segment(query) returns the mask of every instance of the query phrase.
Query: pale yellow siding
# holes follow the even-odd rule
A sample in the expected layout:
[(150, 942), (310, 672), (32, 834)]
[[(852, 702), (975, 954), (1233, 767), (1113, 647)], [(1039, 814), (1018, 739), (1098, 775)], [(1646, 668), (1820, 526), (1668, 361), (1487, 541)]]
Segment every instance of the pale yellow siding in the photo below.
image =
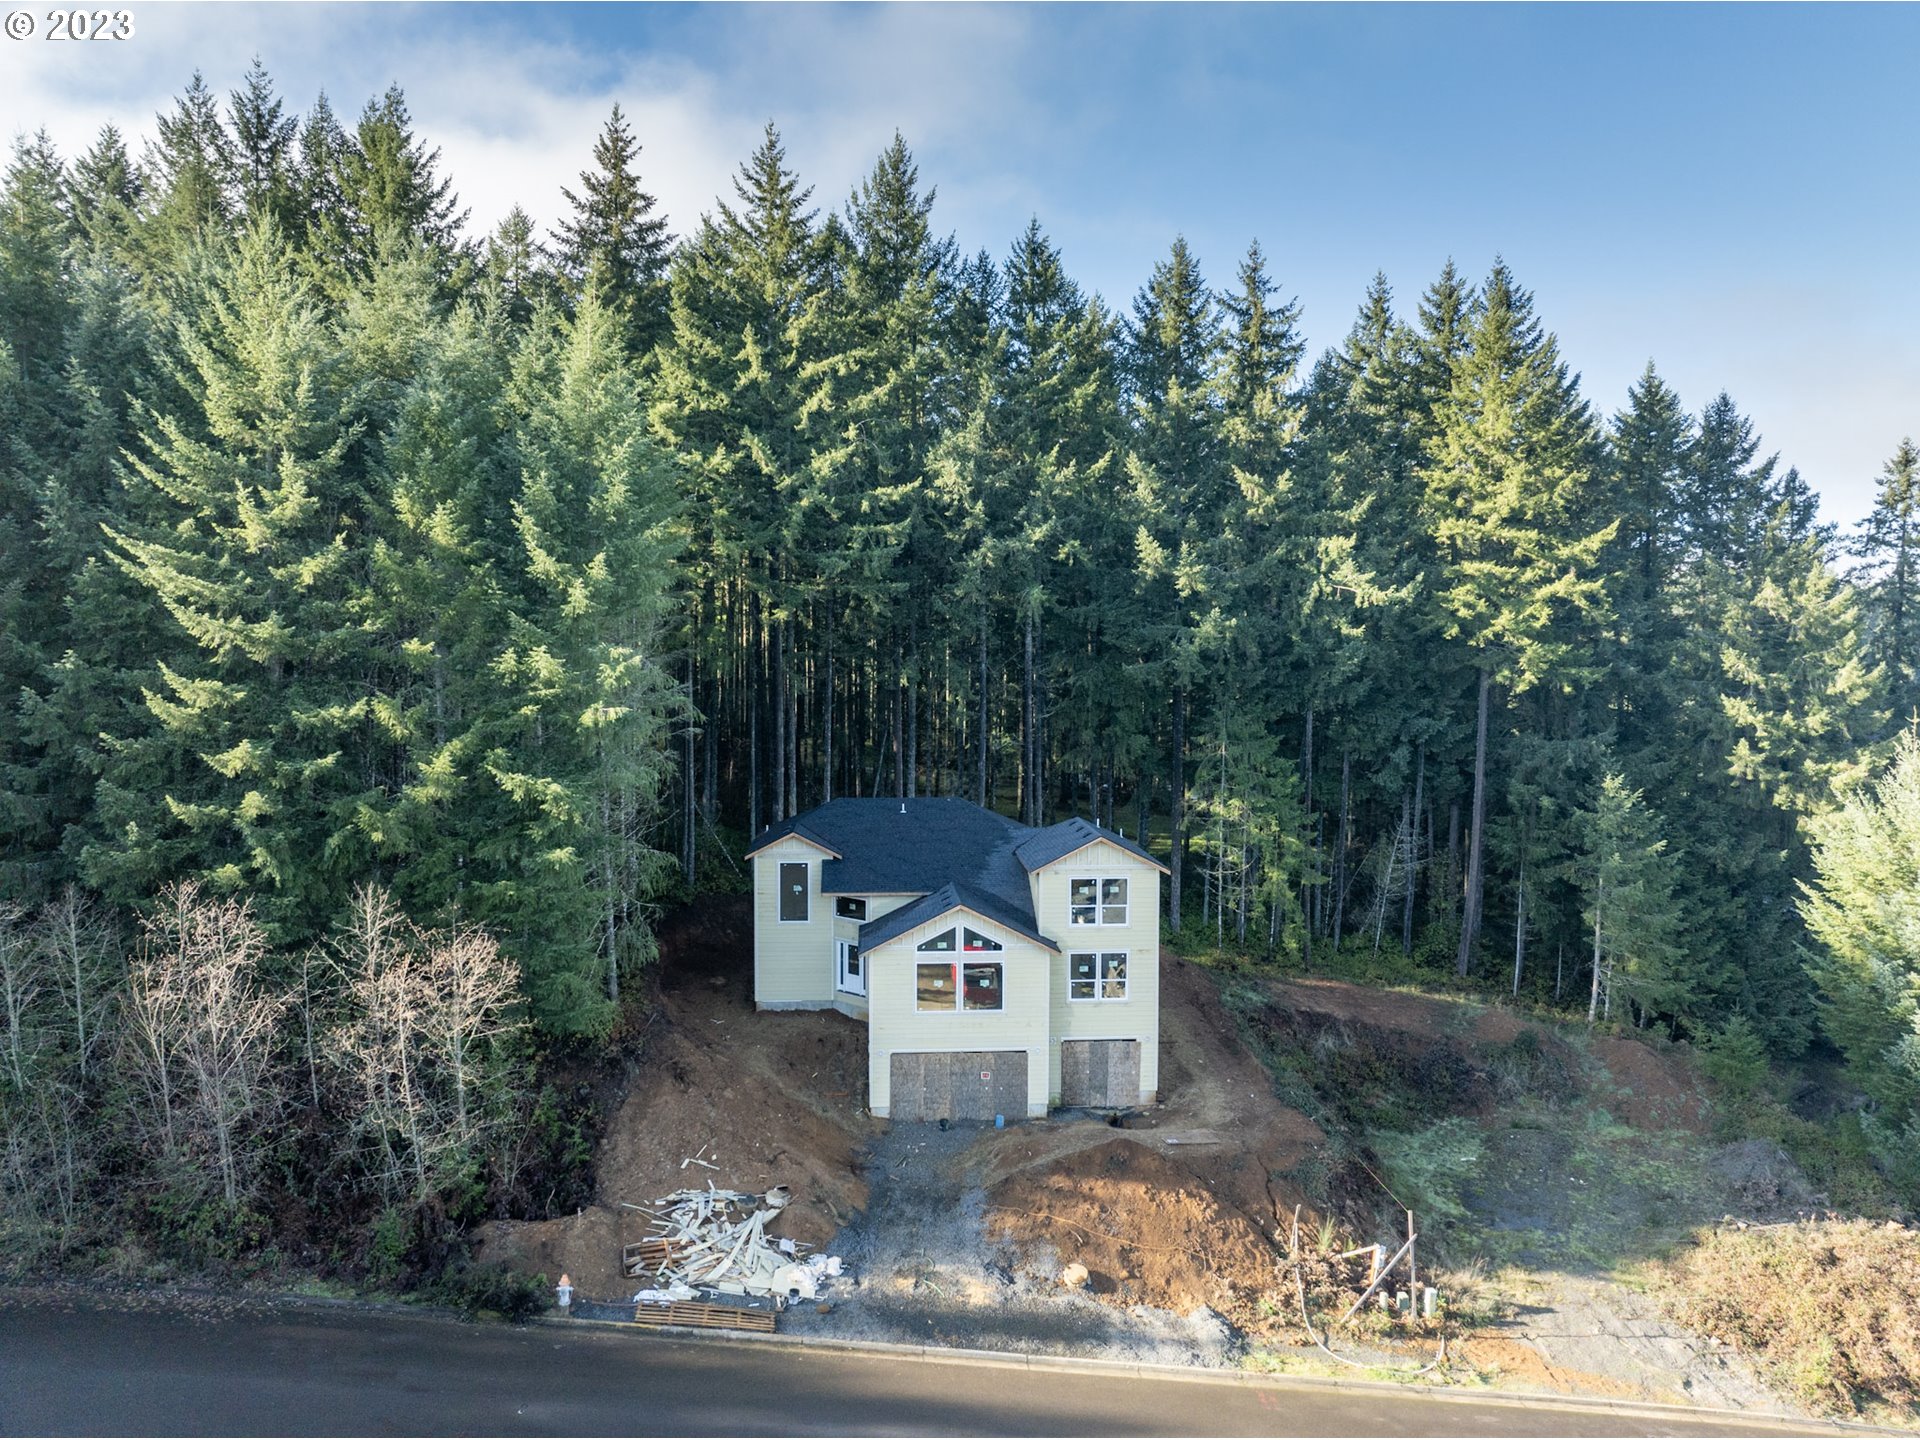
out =
[[(868, 954), (869, 1020), (869, 1106), (877, 1116), (889, 1114), (891, 1058), (894, 1053), (1021, 1050), (1027, 1053), (1028, 1115), (1045, 1115), (1049, 1096), (1049, 1075), (1049, 964), (1052, 952), (984, 918), (962, 910), (924, 924), (884, 943)], [(1004, 944), (1004, 951), (973, 957), (1003, 964), (1004, 1001), (1001, 1011), (922, 1012), (916, 1009), (916, 946), (931, 936), (956, 925), (971, 925)], [(966, 963), (964, 952), (924, 957)]]
[[(1060, 945), (1060, 953), (1049, 955), (1051, 1024), (1049, 1040), (1048, 1099), (1057, 1103), (1061, 1089), (1059, 1042), (1063, 1039), (1135, 1039), (1141, 1042), (1141, 1103), (1153, 1103), (1158, 1091), (1159, 1035), (1159, 919), (1160, 869), (1115, 845), (1100, 841), (1031, 874), (1037, 929)], [(1121, 1001), (1069, 999), (1069, 954), (1079, 951), (1098, 952), (1125, 951), (1128, 955), (1128, 1000)], [(1070, 883), (1074, 878), (1124, 876), (1130, 884), (1127, 925), (1070, 925)]]
[[(790, 836), (773, 843), (754, 857), (754, 995), (761, 1008), (831, 1007), (835, 1000), (834, 918), (831, 898), (820, 893), (820, 865), (831, 856), (808, 842)], [(778, 866), (799, 861), (808, 864), (809, 904), (806, 923), (779, 921)]]

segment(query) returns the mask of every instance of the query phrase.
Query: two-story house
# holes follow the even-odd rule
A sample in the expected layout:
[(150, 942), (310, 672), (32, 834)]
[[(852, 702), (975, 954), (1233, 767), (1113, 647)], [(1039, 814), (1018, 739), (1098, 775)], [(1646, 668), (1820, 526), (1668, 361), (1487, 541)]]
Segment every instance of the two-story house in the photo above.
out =
[(765, 831), (752, 848), (755, 900), (755, 999), (761, 1009), (837, 1009), (868, 1024), (869, 1101), (873, 1114), (905, 1119), (1043, 1116), (1052, 1105), (1121, 1107), (1154, 1102), (1158, 1090), (1160, 864), (1132, 840), (1078, 818), (1042, 828), (1025, 826), (961, 799), (861, 799), (835, 800)]

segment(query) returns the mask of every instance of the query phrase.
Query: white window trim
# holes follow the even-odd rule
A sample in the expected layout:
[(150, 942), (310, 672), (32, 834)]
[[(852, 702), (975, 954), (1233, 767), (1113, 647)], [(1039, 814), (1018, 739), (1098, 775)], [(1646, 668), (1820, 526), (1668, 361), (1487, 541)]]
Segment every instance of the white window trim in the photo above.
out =
[[(1070, 931), (1084, 931), (1105, 928), (1125, 928), (1130, 924), (1132, 887), (1133, 876), (1109, 872), (1098, 874), (1077, 873), (1068, 877), (1068, 927)], [(1129, 919), (1110, 923), (1102, 918), (1107, 907), (1101, 896), (1101, 887), (1106, 880), (1124, 880), (1128, 887), (1128, 900), (1125, 906)], [(1077, 882), (1091, 880), (1095, 887), (1095, 919), (1091, 922), (1080, 922), (1073, 919), (1073, 887)]]
[[(933, 954), (951, 954), (955, 957), (952, 961), (916, 959), (914, 1015), (987, 1015), (1005, 1014), (1008, 1008), (1006, 1001), (1007, 962), (1003, 959), (967, 961), (959, 958), (963, 952), (927, 952)], [(950, 1008), (922, 1008), (919, 1004), (919, 996), (917, 966), (944, 963), (953, 973), (955, 1004)], [(997, 1007), (988, 1008), (982, 1007), (968, 1008), (965, 1004), (964, 968), (970, 964), (978, 965), (989, 964), (997, 966), (1001, 971), (999, 992), (1002, 1003)]]
[[(1086, 951), (1068, 951), (1066, 955), (1067, 996), (1069, 1004), (1126, 1004), (1133, 998), (1132, 983), (1134, 977), (1130, 950), (1090, 950)], [(1076, 997), (1072, 994), (1074, 985), (1073, 962), (1075, 954), (1090, 954), (1096, 960), (1096, 974), (1092, 982), (1097, 992), (1092, 996)], [(1126, 976), (1122, 983), (1127, 987), (1125, 995), (1111, 997), (1098, 993), (1106, 983), (1101, 957), (1107, 955), (1121, 955), (1126, 966)], [(1062, 1038), (1085, 1038), (1079, 1036)]]
[[(776, 917), (778, 924), (811, 925), (812, 873), (811, 861), (777, 859), (775, 863)], [(781, 877), (783, 869), (790, 865), (799, 865), (806, 874), (807, 916), (797, 920), (784, 917), (785, 894)]]

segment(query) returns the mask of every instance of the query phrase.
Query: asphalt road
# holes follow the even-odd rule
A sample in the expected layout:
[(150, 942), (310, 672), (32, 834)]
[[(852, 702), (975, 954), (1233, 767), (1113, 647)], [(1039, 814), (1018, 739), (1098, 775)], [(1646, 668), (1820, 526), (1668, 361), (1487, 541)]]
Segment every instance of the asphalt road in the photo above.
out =
[(1231, 1383), (699, 1339), (587, 1327), (465, 1325), (449, 1319), (326, 1306), (144, 1308), (138, 1311), (70, 1305), (0, 1308), (0, 1434), (149, 1435), (1150, 1435), (1715, 1435), (1793, 1432), (1757, 1419), (1462, 1400), (1293, 1383)]

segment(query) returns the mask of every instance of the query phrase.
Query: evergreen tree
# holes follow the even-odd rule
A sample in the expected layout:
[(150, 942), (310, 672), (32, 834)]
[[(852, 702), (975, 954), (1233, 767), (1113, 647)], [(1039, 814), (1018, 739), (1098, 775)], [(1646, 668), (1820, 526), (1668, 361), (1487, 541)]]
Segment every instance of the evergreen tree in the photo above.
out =
[(230, 107), (233, 164), (239, 212), (250, 218), (270, 217), (283, 234), (298, 238), (303, 228), (296, 172), (298, 123), (285, 109), (257, 55), (245, 75), (242, 88), (231, 94)]
[(1874, 506), (1851, 549), (1863, 562), (1864, 595), (1870, 620), (1869, 633), (1874, 656), (1884, 670), (1895, 717), (1903, 722), (1920, 709), (1920, 455), (1910, 438), (1903, 438), (1883, 470)]
[(1186, 821), (1188, 719), (1193, 691), (1204, 683), (1198, 640), (1202, 615), (1197, 577), (1206, 544), (1218, 533), (1231, 482), (1221, 447), (1215, 375), (1222, 333), (1215, 303), (1184, 240), (1177, 238), (1167, 260), (1157, 263), (1147, 285), (1136, 299), (1128, 339), (1126, 398), (1133, 432), (1128, 471), (1145, 518), (1138, 548), (1148, 651), (1161, 657), (1160, 678), (1172, 700), (1168, 777), (1173, 844), (1168, 923), (1180, 929), (1187, 834)]
[(156, 270), (176, 268), (196, 241), (226, 233), (232, 218), (235, 171), (232, 142), (219, 114), (217, 101), (198, 70), (172, 112), (157, 118), (157, 135), (145, 151), (143, 185), (150, 205), (148, 234)]
[(1533, 314), (1531, 296), (1517, 286), (1503, 264), (1497, 264), (1487, 283), (1469, 351), (1457, 362), (1427, 474), (1430, 523), (1443, 568), (1437, 595), (1446, 633), (1470, 650), (1479, 685), (1464, 912), (1455, 969), (1469, 973), (1481, 919), (1490, 697), (1495, 683), (1516, 694), (1542, 683), (1565, 684), (1579, 674), (1584, 657), (1576, 653), (1574, 622), (1602, 598), (1595, 568), (1612, 529), (1583, 530), (1597, 453), (1592, 421), (1551, 335), (1544, 334)]
[(1674, 938), (1681, 917), (1673, 899), (1672, 867), (1657, 817), (1618, 774), (1609, 774), (1603, 779), (1590, 820), (1584, 865), (1587, 922), (1592, 938), (1592, 971), (1587, 1020), (1610, 1014), (1616, 993), (1631, 1004), (1635, 1019), (1670, 1011), (1682, 994), (1676, 978), (1677, 951)]
[(1799, 907), (1817, 947), (1808, 964), (1824, 998), (1823, 1025), (1846, 1057), (1850, 1075), (1874, 1103), (1869, 1132), (1886, 1162), (1911, 1174), (1920, 1137), (1920, 741), (1910, 729), (1897, 739), (1890, 767), (1872, 783), (1855, 789), (1839, 807), (1813, 820), (1815, 879), (1803, 888)]
[(167, 521), (142, 531), (111, 530), (117, 560), (178, 627), (157, 664), (161, 683), (145, 692), (146, 725), (113, 739), (99, 793), (100, 826), (83, 857), (89, 879), (120, 903), (136, 902), (173, 878), (199, 878), (223, 891), (257, 891), (263, 915), (282, 939), (316, 934), (367, 853), (353, 822), (370, 782), (358, 756), (369, 700), (359, 689), (358, 629), (350, 604), (349, 536), (363, 517), (341, 486), (346, 448), (337, 346), (310, 286), (298, 277), (278, 229), (265, 220), (250, 227), (179, 320), (179, 386), (188, 399), (179, 414), (150, 413), (134, 471)]
[(617, 103), (592, 150), (595, 169), (580, 174), (581, 193), (561, 189), (572, 211), (554, 232), (559, 269), (576, 295), (591, 290), (600, 308), (625, 327), (631, 354), (646, 356), (668, 331), (666, 272), (673, 242), (664, 216), (654, 214), (656, 198), (643, 190), (635, 164), (641, 149)]
[[(346, 222), (344, 238), (348, 263), (360, 271), (371, 267), (378, 237), (387, 232), (417, 240), (437, 256), (444, 273), (449, 273), (459, 251), (467, 211), (460, 209), (450, 179), (438, 175), (440, 153), (416, 137), (402, 91), (395, 85), (364, 107), (350, 142), (335, 157), (337, 181)], [(324, 146), (323, 131), (315, 135), (315, 144)]]

